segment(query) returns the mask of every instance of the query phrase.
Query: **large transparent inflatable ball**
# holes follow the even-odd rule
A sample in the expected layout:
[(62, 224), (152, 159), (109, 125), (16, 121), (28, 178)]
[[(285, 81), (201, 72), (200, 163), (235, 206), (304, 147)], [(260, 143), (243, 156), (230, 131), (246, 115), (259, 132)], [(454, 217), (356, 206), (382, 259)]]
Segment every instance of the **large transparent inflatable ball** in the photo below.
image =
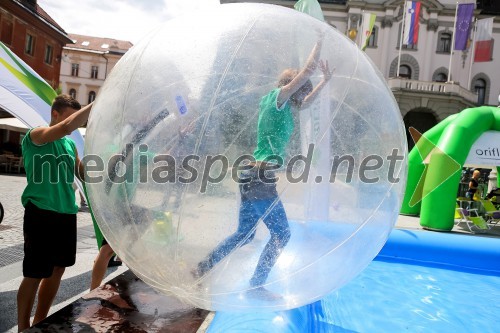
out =
[[(368, 265), (384, 245), (397, 218), (406, 178), (406, 134), (397, 104), (384, 79), (365, 54), (341, 33), (327, 24), (302, 13), (278, 6), (259, 4), (224, 4), (209, 12), (173, 19), (149, 35), (125, 54), (114, 68), (100, 91), (89, 120), (85, 147), (86, 181), (92, 207), (103, 234), (116, 253), (138, 277), (157, 290), (201, 308), (226, 311), (269, 311), (289, 309), (313, 302), (349, 282)], [(319, 59), (328, 62), (332, 77), (313, 102), (304, 107), (269, 111), (268, 119), (260, 114), (261, 100), (277, 88), (279, 75), (286, 69), (303, 67), (319, 38), (323, 41)], [(262, 164), (256, 151), (258, 136), (273, 149), (285, 126), (290, 136), (282, 146), (283, 160), (276, 156)], [(309, 79), (314, 87), (324, 78), (318, 65)], [(288, 125), (269, 119), (283, 116), (288, 111)]]

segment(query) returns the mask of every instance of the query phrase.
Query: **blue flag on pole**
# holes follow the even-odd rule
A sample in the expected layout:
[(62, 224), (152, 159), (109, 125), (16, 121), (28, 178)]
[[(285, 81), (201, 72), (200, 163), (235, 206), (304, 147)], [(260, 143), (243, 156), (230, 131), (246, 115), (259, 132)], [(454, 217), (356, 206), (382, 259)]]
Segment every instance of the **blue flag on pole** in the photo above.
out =
[(455, 35), (455, 41), (454, 50), (465, 50), (467, 47), (467, 43), (469, 36), (472, 20), (474, 8), (474, 3), (466, 3), (464, 4), (459, 4), (458, 6), (456, 22)]

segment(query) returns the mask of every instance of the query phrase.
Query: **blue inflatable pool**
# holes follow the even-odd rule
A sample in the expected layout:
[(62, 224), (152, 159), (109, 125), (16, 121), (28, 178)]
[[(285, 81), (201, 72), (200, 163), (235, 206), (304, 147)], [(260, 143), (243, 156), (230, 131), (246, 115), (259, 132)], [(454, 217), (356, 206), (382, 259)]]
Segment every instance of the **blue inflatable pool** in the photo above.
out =
[(320, 301), (292, 310), (269, 313), (251, 313), (239, 314), (218, 312), (209, 327), (208, 333), (231, 332), (418, 332), (496, 332), (500, 324), (500, 239), (467, 235), (403, 230), (394, 230), (385, 246), (373, 262), (355, 279), (339, 290), (332, 293)]

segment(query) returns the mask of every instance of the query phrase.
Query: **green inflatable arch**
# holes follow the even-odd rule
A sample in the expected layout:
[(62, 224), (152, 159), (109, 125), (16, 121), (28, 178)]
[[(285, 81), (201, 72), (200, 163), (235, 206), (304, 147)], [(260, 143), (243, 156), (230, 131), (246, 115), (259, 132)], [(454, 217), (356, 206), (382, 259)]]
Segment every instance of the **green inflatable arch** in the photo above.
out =
[[(500, 108), (484, 106), (464, 110), (458, 114), (450, 116), (425, 133), (409, 154), (408, 161), (408, 180), (401, 210), (401, 214), (412, 215), (420, 215), (420, 224), (427, 229), (449, 231), (453, 228), (457, 193), (462, 169), (473, 143), (486, 131), (491, 130), (500, 131)], [(430, 153), (430, 160), (427, 166), (424, 161)], [(500, 176), (500, 167), (497, 165), (497, 170)], [(500, 178), (496, 181), (500, 185)]]

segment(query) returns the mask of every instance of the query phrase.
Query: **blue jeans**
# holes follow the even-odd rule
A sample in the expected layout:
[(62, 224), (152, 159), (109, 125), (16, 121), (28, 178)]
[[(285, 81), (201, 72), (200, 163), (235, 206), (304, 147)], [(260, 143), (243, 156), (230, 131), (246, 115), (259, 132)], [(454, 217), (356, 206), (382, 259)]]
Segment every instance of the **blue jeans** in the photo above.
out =
[[(261, 255), (255, 271), (250, 283), (251, 286), (258, 286), (264, 284), (279, 255), (290, 239), (290, 229), (284, 208), (278, 196), (275, 183), (266, 183), (261, 181), (258, 176), (257, 172), (251, 170), (242, 173), (240, 185), (241, 202), (239, 214), (239, 223), (237, 231), (220, 243), (206, 258), (198, 264), (198, 270), (203, 275), (211, 269), (235, 249), (247, 244), (252, 241), (255, 235), (258, 222), (261, 218), (270, 232), (271, 237), (264, 249)], [(272, 173), (268, 173), (269, 178), (274, 178)]]

